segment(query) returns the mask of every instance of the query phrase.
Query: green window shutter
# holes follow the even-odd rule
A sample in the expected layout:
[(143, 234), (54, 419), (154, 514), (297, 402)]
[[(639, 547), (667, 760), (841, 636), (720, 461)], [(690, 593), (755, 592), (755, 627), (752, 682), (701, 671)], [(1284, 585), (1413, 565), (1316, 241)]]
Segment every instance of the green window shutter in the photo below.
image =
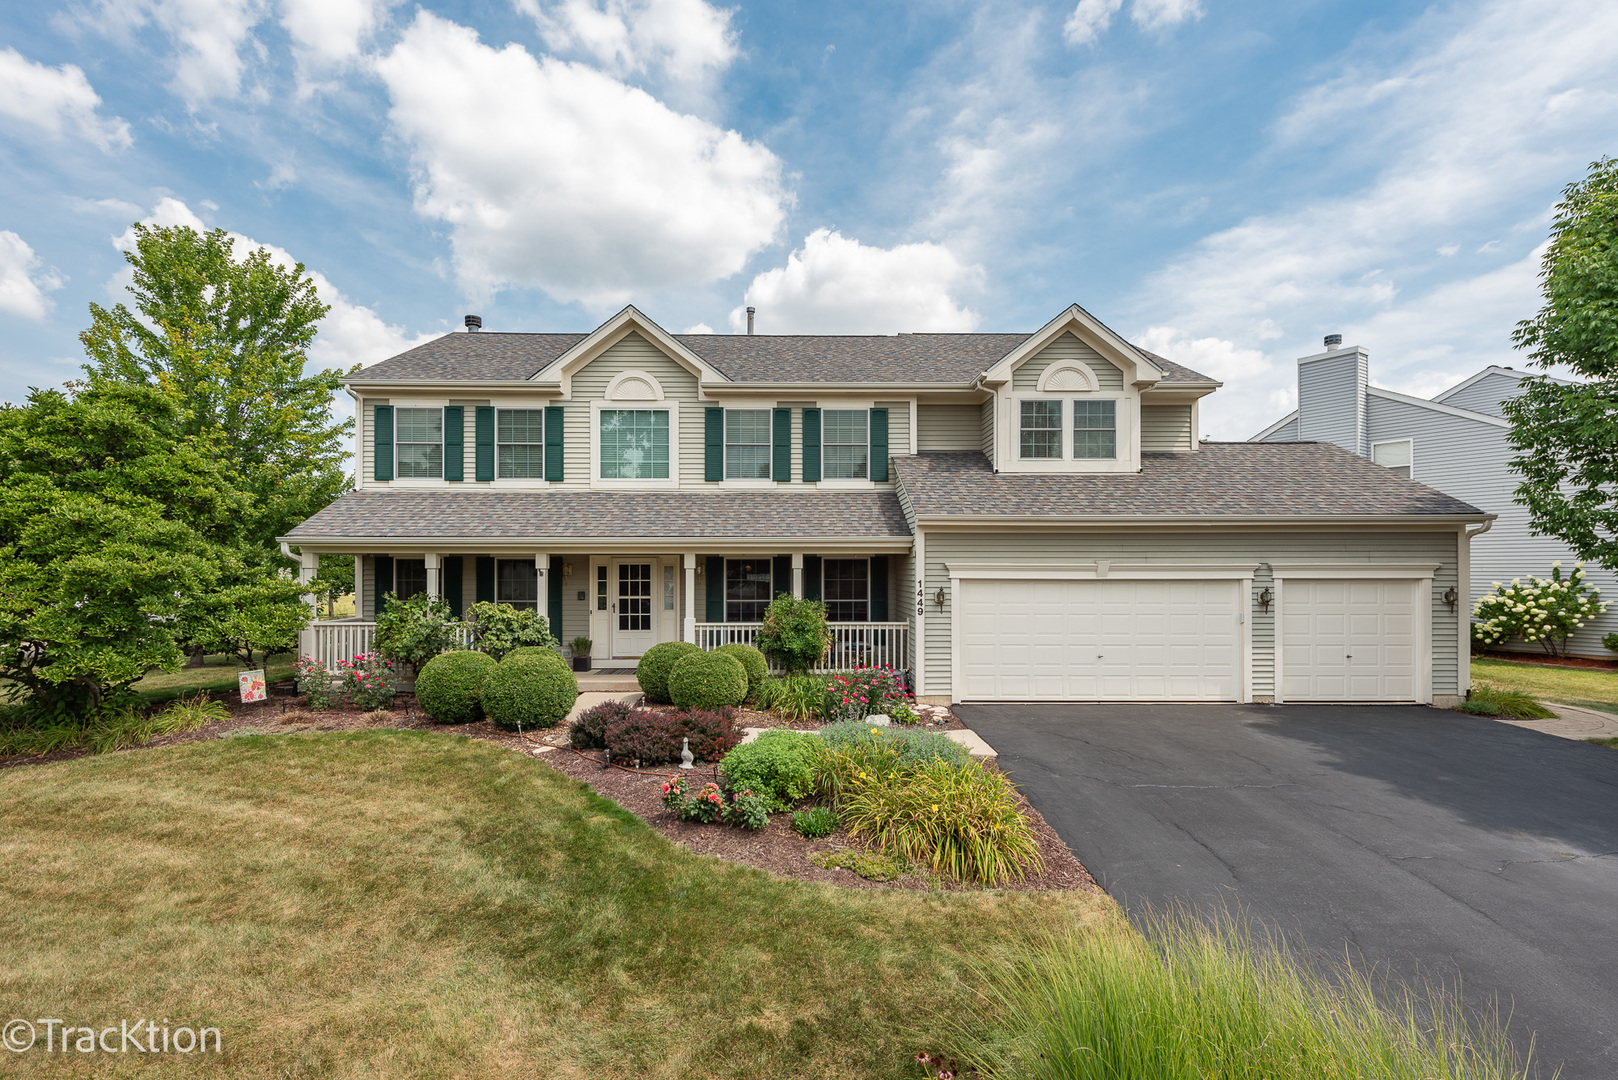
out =
[(724, 601), (725, 587), (725, 560), (721, 557), (707, 557), (705, 566), (706, 588), (706, 622), (717, 623), (725, 621), (725, 605)]
[(778, 482), (790, 482), (792, 478), (791, 471), (791, 408), (776, 408), (773, 412), (773, 446), (772, 479)]
[(705, 412), (705, 461), (704, 478), (705, 482), (719, 482), (723, 480), (724, 458), (724, 409), (720, 407), (706, 407)]
[(547, 608), (550, 633), (560, 642), (563, 634), (563, 559), (554, 555), (550, 560), (547, 576)]
[(888, 592), (889, 586), (889, 558), (885, 556), (874, 556), (870, 559), (869, 570), (869, 611), (871, 622), (886, 622), (889, 617)]
[(458, 619), (462, 617), (464, 609), (463, 596), (463, 559), (457, 555), (443, 558), (442, 570), (444, 595), (454, 615)]
[(475, 417), (475, 479), (479, 482), (489, 482), (495, 479), (495, 410), (488, 406), (477, 406)]
[(821, 410), (817, 408), (803, 408), (803, 449), (802, 478), (804, 482), (818, 482), (821, 478)]
[(393, 405), (378, 405), (373, 408), (373, 478), (377, 481), (391, 481), (393, 477), (394, 454), (393, 423)]
[(480, 556), (476, 560), (476, 601), (480, 603), (494, 603), (496, 590), (495, 567), (494, 557)]
[(814, 600), (822, 600), (822, 560), (820, 556), (806, 555), (804, 561), (804, 598)]
[(562, 482), (564, 478), (564, 409), (560, 406), (547, 406), (544, 411), (545, 469), (545, 479), (549, 482)]
[(773, 558), (772, 577), (772, 598), (791, 593), (791, 578), (792, 572), (790, 555), (778, 555)]
[(445, 481), (462, 481), (464, 477), (464, 411), (462, 406), (447, 406), (443, 411), (444, 437), (444, 455), (443, 471)]
[(375, 592), (374, 609), (375, 613), (380, 614), (384, 606), (384, 597), (394, 591), (394, 559), (390, 556), (376, 556), (375, 561)]
[(889, 417), (887, 408), (872, 408), (870, 412), (870, 462), (869, 475), (871, 480), (877, 482), (886, 482), (889, 478)]

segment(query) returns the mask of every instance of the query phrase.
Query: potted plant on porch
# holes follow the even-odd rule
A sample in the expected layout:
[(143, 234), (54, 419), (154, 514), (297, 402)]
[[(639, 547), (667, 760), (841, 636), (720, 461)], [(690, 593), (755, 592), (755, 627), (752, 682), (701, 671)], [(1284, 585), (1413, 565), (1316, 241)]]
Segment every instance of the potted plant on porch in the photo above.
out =
[(593, 644), (592, 640), (588, 637), (581, 635), (569, 642), (572, 655), (572, 670), (576, 672), (587, 672), (591, 670), (591, 659), (590, 655)]

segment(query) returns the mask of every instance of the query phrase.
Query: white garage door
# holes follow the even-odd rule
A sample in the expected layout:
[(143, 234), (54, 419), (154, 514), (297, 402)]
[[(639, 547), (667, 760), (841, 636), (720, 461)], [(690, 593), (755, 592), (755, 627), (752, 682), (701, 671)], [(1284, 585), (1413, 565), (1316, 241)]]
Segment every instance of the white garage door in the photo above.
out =
[(1238, 581), (1084, 580), (1076, 581), (966, 580), (961, 587), (960, 696), (962, 700), (1057, 700), (1236, 701), (1242, 692)]
[(1412, 701), (1418, 698), (1419, 654), (1416, 583), (1409, 580), (1323, 580), (1289, 579), (1283, 583), (1281, 609), (1281, 696), (1283, 701)]

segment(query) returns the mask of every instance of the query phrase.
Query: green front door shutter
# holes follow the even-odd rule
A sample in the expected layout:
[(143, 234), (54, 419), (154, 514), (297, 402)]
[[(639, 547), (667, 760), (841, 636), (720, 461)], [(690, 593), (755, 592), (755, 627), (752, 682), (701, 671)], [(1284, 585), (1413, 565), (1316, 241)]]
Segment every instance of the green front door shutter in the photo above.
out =
[(804, 559), (804, 580), (803, 589), (805, 599), (818, 600), (822, 599), (822, 560), (820, 556), (814, 555), (806, 555)]
[(791, 408), (775, 408), (773, 412), (773, 448), (772, 479), (778, 482), (790, 482), (792, 478), (791, 471)]
[(445, 480), (458, 482), (464, 480), (464, 411), (462, 406), (446, 406), (443, 412), (444, 436), (444, 456), (443, 471)]
[(394, 456), (393, 421), (393, 407), (389, 405), (376, 405), (373, 411), (373, 478), (377, 481), (391, 481), (393, 477)]
[(564, 478), (564, 422), (563, 418), (564, 410), (562, 406), (546, 406), (544, 413), (545, 464), (545, 479), (549, 482), (562, 482)]
[(547, 577), (547, 608), (550, 633), (560, 642), (562, 638), (563, 600), (563, 559), (553, 555), (550, 559)]
[(495, 412), (492, 406), (477, 406), (475, 417), (475, 479), (479, 482), (489, 482), (495, 479)]
[(705, 465), (704, 476), (705, 482), (719, 482), (723, 480), (724, 430), (724, 409), (720, 407), (706, 407), (705, 412)]
[(773, 558), (772, 579), (772, 598), (791, 593), (791, 578), (792, 572), (790, 555), (778, 555)]
[(888, 595), (889, 583), (889, 558), (885, 556), (874, 556), (870, 559), (869, 570), (869, 610), (870, 620), (874, 622), (883, 622), (889, 619)]
[(454, 616), (458, 619), (462, 617), (464, 608), (463, 597), (463, 559), (457, 555), (443, 558), (442, 568), (444, 596), (450, 607)]
[(479, 556), (476, 560), (476, 600), (480, 603), (494, 603), (496, 590), (495, 575), (495, 561), (493, 557)]
[(870, 412), (870, 480), (877, 482), (886, 482), (889, 478), (889, 417), (887, 408), (872, 408)]
[(804, 408), (802, 412), (803, 416), (803, 447), (802, 478), (804, 482), (818, 482), (821, 478), (821, 410), (817, 408)]
[(706, 621), (712, 623), (725, 622), (725, 560), (721, 557), (707, 557), (705, 566), (706, 588)]

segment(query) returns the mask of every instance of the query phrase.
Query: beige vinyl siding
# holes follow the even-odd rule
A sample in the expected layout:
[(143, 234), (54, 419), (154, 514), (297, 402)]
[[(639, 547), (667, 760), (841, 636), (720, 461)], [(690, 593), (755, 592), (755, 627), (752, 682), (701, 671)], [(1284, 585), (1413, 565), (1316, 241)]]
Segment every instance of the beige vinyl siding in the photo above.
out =
[(930, 602), (926, 606), (926, 692), (945, 695), (953, 691), (950, 664), (954, 597), (946, 564), (956, 563), (1072, 564), (1106, 559), (1114, 563), (1156, 563), (1179, 567), (1207, 563), (1252, 563), (1254, 570), (1254, 602), (1249, 606), (1253, 644), (1253, 696), (1262, 698), (1274, 695), (1274, 612), (1262, 613), (1255, 598), (1270, 578), (1262, 563), (1310, 562), (1356, 564), (1432, 562), (1439, 566), (1432, 588), (1433, 694), (1457, 693), (1457, 619), (1440, 597), (1457, 579), (1457, 536), (1452, 527), (1442, 531), (1402, 532), (1340, 531), (1316, 533), (1215, 531), (1174, 533), (1071, 532), (926, 533), (926, 591), (929, 598), (941, 586), (947, 591), (944, 609)]
[(374, 418), (376, 405), (389, 405), (389, 398), (365, 398), (359, 413), (359, 453), (357, 487), (386, 486), (385, 482), (380, 484), (374, 480)]
[(985, 457), (994, 463), (995, 421), (995, 412), (998, 399), (992, 397), (980, 405), (980, 448)]
[(362, 555), (356, 557), (358, 568), (358, 595), (356, 599), (356, 615), (362, 619), (374, 619), (376, 614), (376, 581), (374, 556)]
[(971, 451), (979, 448), (981, 441), (981, 418), (979, 406), (974, 404), (958, 405), (923, 404), (918, 406), (918, 450), (922, 452), (933, 451)]
[[(660, 382), (666, 400), (678, 402), (679, 484), (699, 486), (703, 483), (704, 430), (702, 404), (699, 399), (697, 378), (641, 335), (633, 331), (572, 375), (572, 399), (560, 403), (564, 409), (564, 487), (588, 487), (592, 481), (590, 459), (592, 411), (591, 402), (605, 397), (608, 384), (617, 375), (632, 368), (646, 371)], [(624, 408), (659, 407), (648, 403), (625, 402)]]
[(891, 621), (910, 623), (911, 629), (907, 643), (907, 653), (903, 663), (914, 672), (916, 665), (915, 616), (915, 560), (913, 555), (895, 556), (890, 572), (890, 579), (893, 583), (894, 593), (889, 612)]
[(1142, 452), (1163, 451), (1192, 451), (1192, 408), (1191, 404), (1149, 405), (1143, 403), (1141, 409), (1141, 448)]
[(1095, 372), (1101, 391), (1115, 391), (1124, 389), (1123, 372), (1093, 349), (1068, 331), (1025, 361), (1015, 370), (1011, 386), (1015, 392), (1036, 391), (1040, 374), (1053, 363), (1064, 360), (1076, 360), (1084, 362)]
[[(911, 403), (908, 399), (900, 401), (874, 401), (875, 407), (887, 408), (889, 417), (889, 458), (909, 455), (910, 451), (910, 417)], [(888, 485), (882, 486), (891, 486), (893, 474), (890, 464)]]

